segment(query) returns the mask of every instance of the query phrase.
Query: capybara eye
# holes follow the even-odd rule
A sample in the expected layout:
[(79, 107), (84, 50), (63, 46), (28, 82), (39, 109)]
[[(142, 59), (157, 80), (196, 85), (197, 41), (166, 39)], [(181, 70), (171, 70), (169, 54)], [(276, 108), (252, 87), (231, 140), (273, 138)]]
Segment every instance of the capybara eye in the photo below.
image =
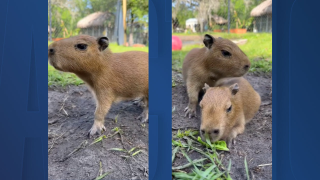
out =
[(221, 50), (222, 55), (225, 57), (231, 57), (231, 53), (227, 51), (223, 50)]
[(87, 45), (85, 44), (77, 44), (76, 47), (77, 49), (82, 50), (86, 50), (87, 49)]
[(232, 109), (232, 105), (227, 109), (227, 113), (229, 113)]
[(203, 134), (205, 134), (205, 130), (201, 130), (201, 134), (205, 135)]

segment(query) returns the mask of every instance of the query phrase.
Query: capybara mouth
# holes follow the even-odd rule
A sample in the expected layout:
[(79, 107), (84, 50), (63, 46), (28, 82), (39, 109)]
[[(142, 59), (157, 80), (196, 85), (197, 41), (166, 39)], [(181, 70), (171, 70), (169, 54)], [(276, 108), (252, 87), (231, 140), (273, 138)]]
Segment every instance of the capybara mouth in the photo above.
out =
[(63, 70), (56, 65), (55, 61), (53, 61), (50, 57), (49, 59), (49, 64), (55, 68), (56, 70), (63, 71)]

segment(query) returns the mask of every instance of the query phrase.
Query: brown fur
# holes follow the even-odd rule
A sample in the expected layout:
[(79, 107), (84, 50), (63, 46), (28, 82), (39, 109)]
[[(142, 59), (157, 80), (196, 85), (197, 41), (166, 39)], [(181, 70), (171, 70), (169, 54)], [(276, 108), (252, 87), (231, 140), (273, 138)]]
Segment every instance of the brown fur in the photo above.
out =
[[(50, 64), (60, 71), (76, 73), (75, 74), (80, 78), (87, 83), (93, 94), (96, 100), (97, 104), (95, 115), (94, 123), (90, 131), (90, 136), (105, 129), (104, 124), (104, 119), (110, 108), (112, 103), (124, 100), (129, 100), (139, 98), (143, 98), (145, 109), (141, 116), (144, 122), (148, 120), (148, 52), (133, 51), (121, 53), (112, 53), (109, 48), (103, 49), (102, 45), (99, 43), (99, 39), (85, 35), (82, 35), (58, 41), (51, 44), (48, 49), (48, 55)], [(87, 50), (80, 50), (74, 46), (78, 44), (87, 44)], [(54, 50), (54, 54), (49, 52)], [(108, 43), (104, 45), (108, 46)]]
[[(245, 124), (249, 122), (252, 119), (259, 109), (261, 102), (260, 95), (255, 91), (247, 80), (242, 77), (237, 78), (225, 78), (221, 79), (217, 82), (215, 87), (205, 86), (206, 91), (204, 96), (200, 103), (201, 111), (201, 127), (200, 127), (202, 136), (206, 133), (208, 134), (212, 141), (217, 141), (221, 139), (225, 140), (229, 143), (239, 134), (243, 133), (245, 129)], [(227, 109), (231, 107), (229, 106), (232, 105), (231, 111), (227, 113)], [(214, 130), (219, 130), (219, 133), (214, 133)], [(233, 95), (232, 91), (235, 92)]]
[[(248, 71), (250, 66), (250, 62), (246, 55), (244, 54), (238, 46), (231, 41), (227, 39), (218, 38), (214, 38), (210, 35), (206, 35), (204, 41), (206, 47), (202, 48), (196, 48), (191, 50), (186, 56), (184, 60), (183, 67), (183, 74), (184, 82), (186, 83), (189, 100), (188, 107), (185, 109), (187, 117), (188, 113), (190, 118), (196, 115), (196, 107), (198, 103), (198, 95), (205, 82), (211, 86), (213, 86), (216, 80), (226, 77), (239, 77), (244, 75)], [(226, 51), (231, 53), (230, 57), (223, 56), (222, 51)], [(212, 45), (208, 44), (206, 37), (207, 38), (212, 37)]]

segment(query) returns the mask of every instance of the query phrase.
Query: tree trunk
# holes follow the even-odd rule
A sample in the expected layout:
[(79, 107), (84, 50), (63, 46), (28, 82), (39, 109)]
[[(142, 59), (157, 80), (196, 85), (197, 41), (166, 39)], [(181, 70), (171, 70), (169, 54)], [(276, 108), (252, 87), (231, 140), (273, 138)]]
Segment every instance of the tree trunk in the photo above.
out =
[(129, 38), (129, 46), (133, 46), (133, 42), (134, 44), (133, 39), (133, 30), (134, 28), (133, 21), (134, 23), (133, 16), (132, 14), (131, 19), (130, 33)]
[(203, 22), (200, 22), (200, 32), (203, 32)]

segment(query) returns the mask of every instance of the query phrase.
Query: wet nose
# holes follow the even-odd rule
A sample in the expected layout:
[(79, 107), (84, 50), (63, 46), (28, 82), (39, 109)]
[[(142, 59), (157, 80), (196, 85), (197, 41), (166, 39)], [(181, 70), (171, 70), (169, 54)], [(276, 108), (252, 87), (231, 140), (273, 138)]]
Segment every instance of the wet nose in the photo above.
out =
[(203, 134), (205, 134), (205, 130), (201, 130), (201, 134), (205, 135)]
[(248, 70), (250, 67), (250, 65), (245, 65), (244, 68), (246, 70)]
[(55, 52), (56, 51), (52, 48), (51, 49), (50, 47), (49, 52), (52, 56)]
[(219, 129), (214, 129), (212, 132), (215, 134), (219, 134), (220, 130), (219, 132)]

